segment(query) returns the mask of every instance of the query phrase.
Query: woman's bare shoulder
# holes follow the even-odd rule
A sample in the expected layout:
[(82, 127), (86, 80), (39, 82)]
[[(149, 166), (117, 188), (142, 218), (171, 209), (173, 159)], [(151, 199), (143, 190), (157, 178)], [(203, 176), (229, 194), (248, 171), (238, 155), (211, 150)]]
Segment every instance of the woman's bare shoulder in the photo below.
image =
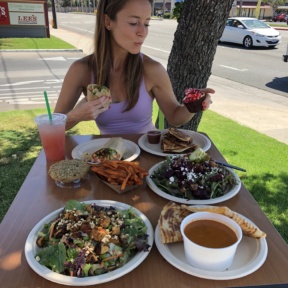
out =
[(83, 69), (87, 70), (90, 69), (90, 65), (89, 65), (91, 57), (89, 54), (88, 56), (86, 56), (75, 61), (71, 64), (70, 69), (81, 70), (85, 70)]
[(159, 83), (163, 83), (164, 84), (168, 82), (169, 80), (168, 74), (166, 70), (161, 63), (153, 59), (146, 55), (143, 55), (143, 63), (144, 75), (146, 86), (149, 90), (154, 88), (154, 87), (159, 85)]
[[(155, 69), (158, 70), (163, 70), (161, 69), (165, 70), (165, 69), (161, 63), (144, 54), (143, 55), (143, 64), (144, 68), (146, 71), (153, 72)], [(153, 70), (153, 71), (149, 71), (152, 70)]]

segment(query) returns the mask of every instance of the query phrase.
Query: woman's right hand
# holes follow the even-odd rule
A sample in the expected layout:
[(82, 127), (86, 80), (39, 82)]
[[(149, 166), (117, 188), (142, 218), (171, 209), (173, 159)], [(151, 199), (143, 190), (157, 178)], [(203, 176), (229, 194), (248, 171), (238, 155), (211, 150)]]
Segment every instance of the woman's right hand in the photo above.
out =
[(103, 96), (99, 98), (91, 101), (87, 101), (86, 97), (79, 101), (72, 111), (69, 112), (70, 116), (78, 122), (85, 121), (95, 120), (98, 116), (100, 114), (109, 109), (111, 100), (111, 97)]

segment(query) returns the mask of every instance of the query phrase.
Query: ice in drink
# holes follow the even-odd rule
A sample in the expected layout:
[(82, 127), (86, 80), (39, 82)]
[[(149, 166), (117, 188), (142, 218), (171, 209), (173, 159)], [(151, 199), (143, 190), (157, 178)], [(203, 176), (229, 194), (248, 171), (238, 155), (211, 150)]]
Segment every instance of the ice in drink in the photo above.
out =
[(35, 117), (35, 121), (37, 124), (42, 144), (47, 160), (55, 162), (65, 159), (65, 134), (66, 114), (54, 113), (52, 115), (52, 121), (50, 120), (48, 115), (42, 115)]

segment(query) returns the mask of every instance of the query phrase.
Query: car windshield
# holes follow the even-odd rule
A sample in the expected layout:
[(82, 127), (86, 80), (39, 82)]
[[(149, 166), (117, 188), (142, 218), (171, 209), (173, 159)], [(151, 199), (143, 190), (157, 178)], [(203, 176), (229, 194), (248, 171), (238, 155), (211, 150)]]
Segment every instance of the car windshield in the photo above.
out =
[(253, 29), (258, 28), (256, 29), (261, 28), (270, 28), (270, 26), (269, 26), (263, 22), (258, 20), (242, 20), (242, 21), (248, 28)]

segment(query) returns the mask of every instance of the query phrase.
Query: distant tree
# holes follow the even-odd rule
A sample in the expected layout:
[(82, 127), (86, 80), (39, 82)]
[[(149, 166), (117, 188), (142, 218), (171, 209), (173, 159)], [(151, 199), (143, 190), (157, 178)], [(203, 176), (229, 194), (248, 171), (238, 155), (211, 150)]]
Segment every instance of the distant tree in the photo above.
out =
[(71, 6), (71, 0), (62, 0), (61, 3), (61, 7), (66, 7)]
[[(179, 102), (181, 103), (185, 93), (185, 89), (190, 87), (201, 88), (207, 87), (207, 83), (211, 73), (212, 65), (216, 51), (217, 45), (224, 29), (226, 21), (229, 15), (229, 12), (232, 6), (233, 0), (184, 0), (182, 8), (174, 38), (173, 44), (169, 58), (167, 70), (171, 80), (174, 92)], [(197, 131), (202, 115), (202, 112), (195, 115), (189, 122), (180, 128)], [(169, 127), (168, 123), (165, 119), (165, 128)]]
[(268, 0), (267, 2), (273, 9), (273, 14), (274, 16), (276, 9), (277, 11), (278, 6), (284, 6), (286, 4), (286, 0)]
[(176, 2), (172, 12), (173, 12), (172, 17), (173, 18), (174, 18), (178, 19), (180, 16), (183, 5), (183, 1), (179, 2)]

